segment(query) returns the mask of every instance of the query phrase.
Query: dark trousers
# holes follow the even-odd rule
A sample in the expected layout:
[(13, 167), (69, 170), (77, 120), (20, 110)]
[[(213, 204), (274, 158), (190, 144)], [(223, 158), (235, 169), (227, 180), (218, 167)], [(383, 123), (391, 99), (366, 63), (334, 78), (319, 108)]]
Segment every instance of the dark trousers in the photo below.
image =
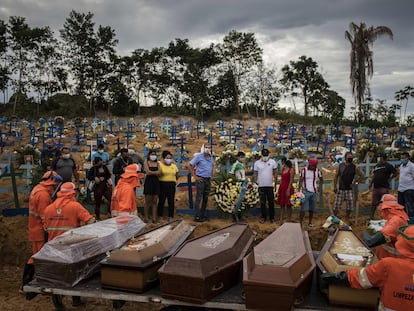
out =
[[(198, 218), (205, 218), (205, 212), (207, 204), (211, 186), (211, 179), (209, 178), (200, 178), (200, 179), (196, 184), (196, 190), (195, 211), (195, 217)], [(200, 204), (201, 202), (201, 206), (200, 208)]]
[(414, 224), (414, 190), (407, 190), (403, 192), (398, 191), (398, 203), (404, 206), (407, 213), (409, 217), (409, 224)]
[(263, 219), (267, 219), (267, 215), (266, 202), (268, 203), (269, 213), (269, 220), (273, 220), (275, 215), (274, 202), (274, 192), (273, 187), (259, 187), (260, 206), (261, 210), (261, 216)]
[(102, 181), (98, 184), (95, 184), (94, 194), (95, 206), (95, 214), (97, 219), (101, 218), (100, 217), (100, 207), (102, 202), (102, 198), (104, 197), (109, 201), (107, 202), (111, 202), (111, 198), (112, 192), (111, 188), (107, 185), (106, 181)]
[(176, 183), (174, 182), (166, 182), (160, 181), (160, 192), (158, 206), (158, 215), (159, 217), (163, 216), (163, 212), (165, 200), (167, 199), (168, 205), (168, 217), (172, 218), (174, 217), (175, 205), (175, 201)]

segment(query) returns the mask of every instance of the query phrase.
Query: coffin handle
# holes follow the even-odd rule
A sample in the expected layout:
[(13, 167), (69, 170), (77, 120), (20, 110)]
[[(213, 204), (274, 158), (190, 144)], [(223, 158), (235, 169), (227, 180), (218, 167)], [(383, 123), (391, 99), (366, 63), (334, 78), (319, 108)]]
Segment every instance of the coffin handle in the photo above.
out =
[(213, 286), (211, 290), (214, 291), (218, 291), (222, 289), (224, 287), (224, 283), (222, 281), (218, 286), (214, 285)]
[(146, 280), (146, 283), (152, 283), (158, 280), (158, 279), (156, 276), (155, 278)]

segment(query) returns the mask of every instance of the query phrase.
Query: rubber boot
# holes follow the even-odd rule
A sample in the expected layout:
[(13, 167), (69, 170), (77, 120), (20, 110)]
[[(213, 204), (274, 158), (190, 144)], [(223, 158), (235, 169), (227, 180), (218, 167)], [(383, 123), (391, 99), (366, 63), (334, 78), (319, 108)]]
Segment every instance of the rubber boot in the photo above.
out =
[[(23, 287), (29, 283), (33, 280), (35, 270), (34, 269), (34, 265), (32, 264), (26, 263), (24, 268), (22, 282), (21, 291), (23, 291)], [(38, 294), (39, 293), (30, 292), (26, 292), (25, 295), (26, 300), (31, 300), (37, 296)]]
[(82, 300), (80, 296), (72, 296), (72, 306), (75, 307), (76, 307), (86, 304), (86, 302)]
[(63, 303), (63, 297), (60, 295), (52, 295), (52, 302), (54, 306), (55, 310), (56, 311), (64, 311), (65, 309)]

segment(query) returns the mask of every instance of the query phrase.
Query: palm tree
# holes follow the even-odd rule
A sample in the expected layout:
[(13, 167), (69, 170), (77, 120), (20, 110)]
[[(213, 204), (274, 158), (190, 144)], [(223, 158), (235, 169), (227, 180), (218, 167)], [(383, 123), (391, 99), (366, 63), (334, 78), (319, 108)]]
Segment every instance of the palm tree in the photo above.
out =
[(409, 97), (414, 97), (414, 88), (410, 86), (406, 86), (405, 88), (400, 90), (396, 92), (394, 97), (398, 103), (404, 101), (405, 103), (404, 113), (403, 120), (401, 117), (401, 109), (400, 112), (400, 121), (402, 125), (404, 119), (405, 122), (406, 120), (406, 115)]
[(365, 23), (360, 23), (360, 25), (350, 22), (349, 31), (345, 31), (345, 38), (348, 39), (351, 45), (350, 60), (350, 82), (352, 89), (352, 93), (354, 97), (357, 110), (357, 118), (359, 122), (363, 121), (362, 104), (364, 100), (365, 94), (369, 93), (368, 78), (372, 78), (373, 72), (373, 52), (370, 48), (378, 37), (382, 35), (389, 35), (392, 40), (393, 34), (390, 28), (383, 26), (379, 26), (375, 27), (371, 26), (368, 29)]

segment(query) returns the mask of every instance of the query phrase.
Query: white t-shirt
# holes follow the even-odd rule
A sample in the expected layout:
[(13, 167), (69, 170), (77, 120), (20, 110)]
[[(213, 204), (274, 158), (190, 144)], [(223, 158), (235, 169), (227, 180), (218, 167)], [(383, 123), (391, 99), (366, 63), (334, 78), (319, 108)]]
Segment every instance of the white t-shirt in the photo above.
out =
[(306, 167), (301, 170), (300, 175), (303, 179), (303, 188), (307, 190), (308, 192), (312, 192), (317, 193), (318, 191), (318, 186), (319, 180), (322, 176), (321, 172), (317, 167), (315, 171), (310, 170)]
[(269, 161), (264, 162), (261, 158), (254, 163), (254, 171), (257, 172), (257, 178), (258, 186), (261, 187), (272, 187), (273, 185), (273, 169), (277, 169), (277, 165), (275, 161), (272, 159), (267, 160)]
[(407, 161), (409, 162), (404, 166), (405, 165), (400, 165), (399, 170), (400, 168), (399, 179), (398, 190), (399, 192), (403, 192), (407, 190), (413, 190), (414, 188), (414, 165), (411, 161)]

